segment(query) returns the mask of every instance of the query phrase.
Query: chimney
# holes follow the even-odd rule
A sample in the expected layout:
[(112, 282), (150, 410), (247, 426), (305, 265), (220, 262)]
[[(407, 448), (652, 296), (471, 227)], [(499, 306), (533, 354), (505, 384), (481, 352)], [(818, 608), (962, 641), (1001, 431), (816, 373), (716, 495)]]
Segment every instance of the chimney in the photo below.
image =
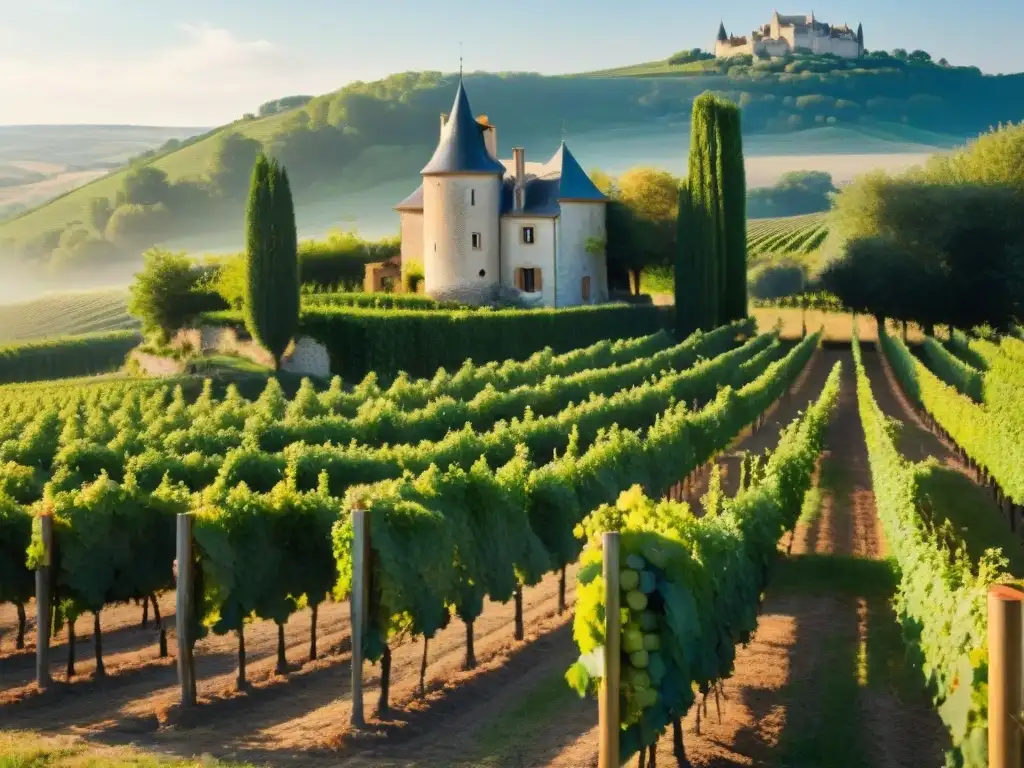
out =
[(522, 212), (524, 205), (525, 171), (525, 149), (521, 147), (515, 147), (513, 150), (514, 172), (514, 212)]

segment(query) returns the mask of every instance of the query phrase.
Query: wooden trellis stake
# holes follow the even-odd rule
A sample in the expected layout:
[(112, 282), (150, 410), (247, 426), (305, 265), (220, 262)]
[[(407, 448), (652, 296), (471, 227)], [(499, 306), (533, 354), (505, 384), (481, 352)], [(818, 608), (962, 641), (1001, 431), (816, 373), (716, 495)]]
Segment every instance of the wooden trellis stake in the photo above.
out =
[(989, 768), (1022, 768), (1022, 739), (1021, 730), (1016, 721), (1022, 710), (1022, 690), (1024, 686), (1022, 637), (1022, 619), (1024, 604), (1024, 593), (1005, 585), (991, 585), (988, 595), (988, 645), (989, 649), (988, 700), (988, 736)]
[(36, 641), (36, 679), (39, 687), (44, 690), (51, 682), (49, 657), (52, 616), (51, 573), (53, 546), (53, 516), (48, 513), (43, 513), (37, 518), (39, 522), (43, 549), (42, 565), (36, 570), (35, 580), (37, 612)]
[(352, 699), (351, 726), (355, 728), (365, 728), (362, 678), (363, 656), (363, 639), (365, 627), (369, 577), (368, 571), (369, 557), (369, 532), (366, 511), (358, 506), (352, 509), (353, 540), (352, 549), (352, 586), (350, 602), (351, 618), (351, 695)]
[(196, 705), (196, 688), (191, 627), (194, 609), (193, 600), (194, 583), (193, 560), (193, 518), (189, 513), (179, 513), (176, 520), (176, 559), (174, 565), (174, 571), (176, 586), (176, 611), (177, 667), (182, 707), (190, 707)]
[(619, 768), (619, 746), (620, 724), (619, 702), (620, 690), (620, 644), (621, 638), (620, 615), (620, 538), (618, 532), (605, 532), (603, 536), (603, 575), (605, 594), (605, 627), (604, 670), (599, 693), (599, 768)]

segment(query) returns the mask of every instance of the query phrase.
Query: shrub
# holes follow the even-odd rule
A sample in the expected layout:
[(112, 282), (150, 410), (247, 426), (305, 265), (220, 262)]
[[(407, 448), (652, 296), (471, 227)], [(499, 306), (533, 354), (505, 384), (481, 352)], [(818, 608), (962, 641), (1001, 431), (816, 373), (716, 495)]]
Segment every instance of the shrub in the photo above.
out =
[(126, 250), (146, 248), (156, 242), (165, 234), (170, 223), (170, 212), (165, 204), (145, 205), (127, 203), (115, 209), (107, 224), (105, 234), (107, 240)]
[(765, 266), (752, 274), (750, 284), (750, 292), (752, 297), (759, 300), (773, 300), (797, 294), (803, 290), (806, 277), (803, 266), (789, 261)]
[(375, 242), (362, 240), (354, 232), (332, 231), (324, 241), (307, 240), (299, 244), (300, 277), (303, 284), (315, 284), (325, 286), (338, 286), (353, 290), (360, 290), (363, 286), (366, 264), (385, 261), (400, 254), (400, 240), (396, 237)]
[(145, 253), (143, 270), (136, 275), (136, 279), (130, 290), (129, 313), (141, 320), (145, 333), (156, 333), (163, 343), (190, 319), (198, 314), (225, 308), (225, 303), (220, 296), (207, 288), (203, 272), (194, 268), (192, 262), (182, 253), (172, 253), (162, 249), (154, 248)]

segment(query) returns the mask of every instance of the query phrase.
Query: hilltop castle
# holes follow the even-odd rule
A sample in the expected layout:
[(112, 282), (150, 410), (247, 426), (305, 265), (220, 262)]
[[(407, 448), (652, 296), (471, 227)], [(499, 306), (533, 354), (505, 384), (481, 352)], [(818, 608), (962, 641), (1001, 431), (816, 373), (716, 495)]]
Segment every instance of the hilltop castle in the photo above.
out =
[(524, 148), (513, 148), (512, 160), (498, 160), (496, 128), (484, 116), (474, 117), (461, 79), (450, 115), (441, 115), (440, 139), (432, 158), (422, 170), (423, 184), (396, 207), (401, 219), (401, 257), (403, 264), (422, 262), (427, 295), (477, 304), (511, 298), (538, 306), (560, 307), (601, 302), (608, 299), (607, 271), (604, 243), (607, 199), (582, 169), (564, 142), (546, 163), (526, 163)]
[(848, 25), (834, 26), (816, 20), (813, 13), (809, 15), (781, 15), (775, 11), (770, 22), (753, 31), (749, 36), (728, 36), (723, 21), (720, 25), (714, 49), (716, 57), (723, 58), (744, 54), (758, 56), (781, 56), (796, 52), (804, 52), (818, 54), (832, 54), (845, 58), (858, 58), (864, 54), (863, 26), (859, 24), (855, 33)]

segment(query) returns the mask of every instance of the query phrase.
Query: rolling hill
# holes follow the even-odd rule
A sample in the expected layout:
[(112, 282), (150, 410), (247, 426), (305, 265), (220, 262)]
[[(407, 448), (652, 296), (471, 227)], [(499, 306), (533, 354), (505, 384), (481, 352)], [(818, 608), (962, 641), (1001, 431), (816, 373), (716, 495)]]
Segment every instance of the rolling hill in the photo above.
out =
[(37, 126), (0, 126), (0, 219), (15, 214), (20, 210), (43, 204), (73, 189), (98, 179), (123, 166), (133, 158), (170, 142), (174, 144), (209, 129), (184, 127), (73, 125), (41, 125)]
[[(913, 63), (875, 55), (856, 63), (801, 55), (767, 63), (699, 61), (675, 66), (664, 61), (601, 72), (554, 77), (523, 73), (473, 74), (465, 76), (475, 109), (498, 126), (500, 146), (525, 145), (531, 158), (553, 153), (563, 124), (575, 153), (585, 165), (615, 173), (637, 164), (658, 165), (679, 171), (685, 162), (690, 104), (695, 96), (710, 88), (743, 106), (749, 185), (769, 185), (787, 169), (829, 170), (840, 182), (865, 169), (881, 165), (899, 169), (920, 162), (928, 153), (954, 145), (997, 122), (1024, 118), (1024, 76), (985, 76), (973, 68)], [(403, 73), (374, 83), (355, 83), (297, 108), (267, 117), (239, 120), (144, 161), (173, 183), (190, 184), (193, 195), (210, 195), (210, 203), (188, 213), (179, 212), (167, 229), (149, 240), (191, 250), (235, 249), (241, 243), (242, 198), (219, 193), (209, 177), (226, 162), (221, 155), (226, 136), (236, 135), (254, 140), (248, 146), (273, 150), (288, 167), (296, 193), (298, 223), (303, 236), (317, 236), (334, 226), (353, 227), (370, 237), (387, 233), (397, 225), (390, 207), (415, 185), (418, 171), (436, 139), (437, 115), (449, 107), (454, 77), (435, 73)], [(87, 209), (93, 197), (113, 200), (124, 187), (127, 169), (106, 176), (0, 225), (0, 261), (47, 266), (68, 226), (95, 240), (102, 235), (90, 224)], [(236, 159), (235, 175), (244, 177), (251, 155)], [(64, 253), (61, 269), (77, 255)]]

